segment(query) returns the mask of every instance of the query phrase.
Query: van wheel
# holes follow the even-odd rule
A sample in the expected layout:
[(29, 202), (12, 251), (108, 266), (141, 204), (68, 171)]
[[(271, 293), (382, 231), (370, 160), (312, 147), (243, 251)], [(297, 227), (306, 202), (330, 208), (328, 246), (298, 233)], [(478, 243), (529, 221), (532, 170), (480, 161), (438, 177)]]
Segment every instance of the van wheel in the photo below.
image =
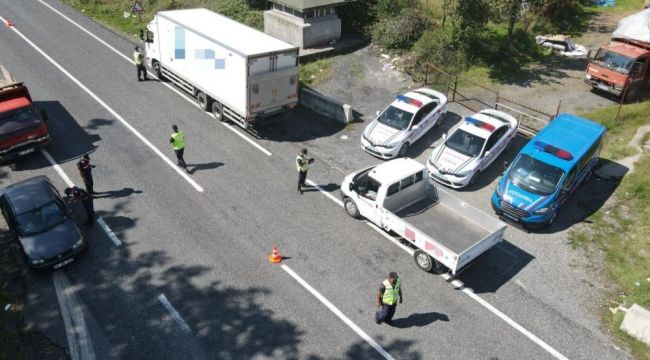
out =
[(213, 101), (212, 106), (212, 113), (216, 120), (224, 122), (223, 121), (225, 120), (223, 114), (223, 105), (217, 101)]
[(204, 92), (198, 91), (196, 97), (197, 98), (197, 102), (200, 108), (205, 111), (209, 110), (209, 98)]
[(588, 183), (593, 175), (593, 171), (589, 171), (585, 176), (582, 182), (582, 184), (584, 184)]
[(629, 103), (630, 102), (634, 102), (638, 100), (639, 96), (639, 91), (637, 87), (633, 87), (627, 90), (629, 91), (626, 93), (625, 102)]
[(354, 201), (347, 197), (344, 201), (344, 207), (348, 215), (352, 217), (352, 218), (359, 219), (361, 216), (359, 211)]
[(558, 211), (556, 210), (552, 215), (550, 219), (548, 220), (547, 225), (547, 226), (551, 226), (553, 224), (557, 217)]
[(404, 143), (400, 148), (400, 149), (397, 156), (398, 157), (400, 158), (405, 157), (409, 147), (409, 143)]
[(160, 63), (156, 61), (152, 63), (152, 68), (154, 73), (158, 79), (162, 81), (164, 80), (164, 76), (162, 75)]

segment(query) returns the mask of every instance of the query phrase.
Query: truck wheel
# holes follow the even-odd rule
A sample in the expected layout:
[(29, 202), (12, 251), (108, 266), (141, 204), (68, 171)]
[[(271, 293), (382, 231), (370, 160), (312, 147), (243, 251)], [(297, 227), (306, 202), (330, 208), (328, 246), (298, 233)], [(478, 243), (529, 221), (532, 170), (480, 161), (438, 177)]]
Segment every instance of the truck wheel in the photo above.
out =
[(164, 80), (164, 76), (162, 75), (160, 63), (156, 61), (152, 63), (152, 68), (154, 73), (158, 79), (162, 81)]
[(213, 101), (212, 106), (212, 113), (216, 120), (221, 121), (225, 121), (225, 119), (223, 115), (223, 105), (217, 101)]
[(352, 218), (359, 219), (360, 217), (360, 213), (354, 201), (347, 197), (344, 201), (344, 207), (348, 215), (352, 217)]
[(637, 87), (631, 87), (628, 91), (626, 95), (625, 102), (629, 103), (630, 102), (634, 102), (638, 100), (639, 96), (639, 91)]
[(404, 143), (401, 147), (398, 153), (397, 157), (405, 157), (409, 147), (409, 143)]
[(208, 95), (203, 92), (199, 91), (198, 91), (196, 96), (198, 105), (202, 110), (207, 111), (209, 110), (209, 99)]
[(431, 272), (433, 268), (434, 261), (429, 255), (424, 252), (420, 250), (416, 250), (414, 254), (414, 259), (417, 266), (422, 270), (426, 272)]

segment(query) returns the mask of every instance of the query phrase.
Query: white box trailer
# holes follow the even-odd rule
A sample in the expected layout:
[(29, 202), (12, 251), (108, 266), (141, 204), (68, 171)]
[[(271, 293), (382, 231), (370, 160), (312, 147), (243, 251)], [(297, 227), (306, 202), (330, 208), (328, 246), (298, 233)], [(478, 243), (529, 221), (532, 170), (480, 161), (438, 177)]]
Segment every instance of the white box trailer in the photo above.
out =
[(502, 240), (507, 226), (497, 219), (464, 202), (441, 188), (437, 188), (429, 178), (426, 167), (418, 162), (408, 158), (401, 158), (354, 172), (346, 177), (341, 185), (345, 210), (351, 216), (357, 218), (363, 217), (387, 231), (392, 231), (404, 239), (411, 247), (415, 248), (414, 257), (416, 264), (425, 271), (434, 271), (438, 273), (448, 271), (455, 275), (477, 258)]
[(206, 9), (160, 11), (141, 33), (146, 49), (145, 61), (160, 79), (168, 79), (195, 97), (202, 110), (211, 111), (217, 119), (222, 121), (229, 119), (246, 129), (270, 115), (285, 111), (298, 102), (298, 48), (257, 30)]

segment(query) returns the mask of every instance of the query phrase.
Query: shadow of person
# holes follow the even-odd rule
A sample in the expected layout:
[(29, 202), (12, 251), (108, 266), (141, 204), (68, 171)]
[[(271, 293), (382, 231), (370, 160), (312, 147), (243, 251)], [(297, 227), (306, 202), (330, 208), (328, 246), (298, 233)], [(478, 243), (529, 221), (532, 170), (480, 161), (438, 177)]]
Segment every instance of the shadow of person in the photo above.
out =
[(124, 188), (120, 190), (114, 190), (101, 192), (97, 192), (93, 197), (96, 199), (100, 199), (104, 198), (109, 199), (114, 199), (118, 198), (127, 197), (133, 194), (140, 194), (143, 192), (140, 190), (135, 190), (132, 188)]
[(426, 326), (438, 320), (448, 322), (449, 320), (447, 315), (434, 312), (429, 312), (431, 313), (412, 314), (406, 318), (393, 319), (391, 326), (398, 328), (409, 328), (414, 326), (419, 327)]
[[(188, 172), (193, 175), (196, 171), (214, 169), (224, 165), (222, 162), (208, 162), (210, 163), (198, 164), (187, 164)], [(191, 169), (189, 168), (192, 167)]]

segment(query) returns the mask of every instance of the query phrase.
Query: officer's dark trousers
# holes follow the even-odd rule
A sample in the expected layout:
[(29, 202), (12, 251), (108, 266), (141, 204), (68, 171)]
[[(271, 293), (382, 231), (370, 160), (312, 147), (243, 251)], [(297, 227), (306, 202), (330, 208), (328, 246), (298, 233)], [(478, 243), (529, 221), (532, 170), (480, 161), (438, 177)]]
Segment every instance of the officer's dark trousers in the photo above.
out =
[(94, 207), (92, 198), (81, 201), (87, 216), (87, 223), (90, 224), (94, 223), (95, 216), (94, 211)]
[(307, 171), (299, 171), (298, 184), (298, 188), (300, 191), (301, 187), (304, 187), (305, 185), (306, 178), (307, 174)]
[(94, 193), (94, 189), (93, 188), (94, 184), (93, 179), (91, 175), (84, 175), (82, 178), (87, 192), (92, 195)]
[(382, 303), (382, 307), (381, 310), (377, 311), (375, 314), (375, 320), (377, 324), (381, 324), (383, 322), (390, 324), (394, 315), (396, 308), (397, 304), (391, 305), (387, 305), (389, 304)]
[(141, 79), (148, 80), (147, 75), (147, 71), (145, 66), (143, 65), (145, 64), (138, 64), (140, 65), (136, 65), (137, 69), (137, 75), (139, 80)]
[(184, 148), (176, 150), (174, 150), (174, 151), (176, 155), (178, 165), (184, 168), (186, 167), (186, 164), (183, 157), (184, 155)]

